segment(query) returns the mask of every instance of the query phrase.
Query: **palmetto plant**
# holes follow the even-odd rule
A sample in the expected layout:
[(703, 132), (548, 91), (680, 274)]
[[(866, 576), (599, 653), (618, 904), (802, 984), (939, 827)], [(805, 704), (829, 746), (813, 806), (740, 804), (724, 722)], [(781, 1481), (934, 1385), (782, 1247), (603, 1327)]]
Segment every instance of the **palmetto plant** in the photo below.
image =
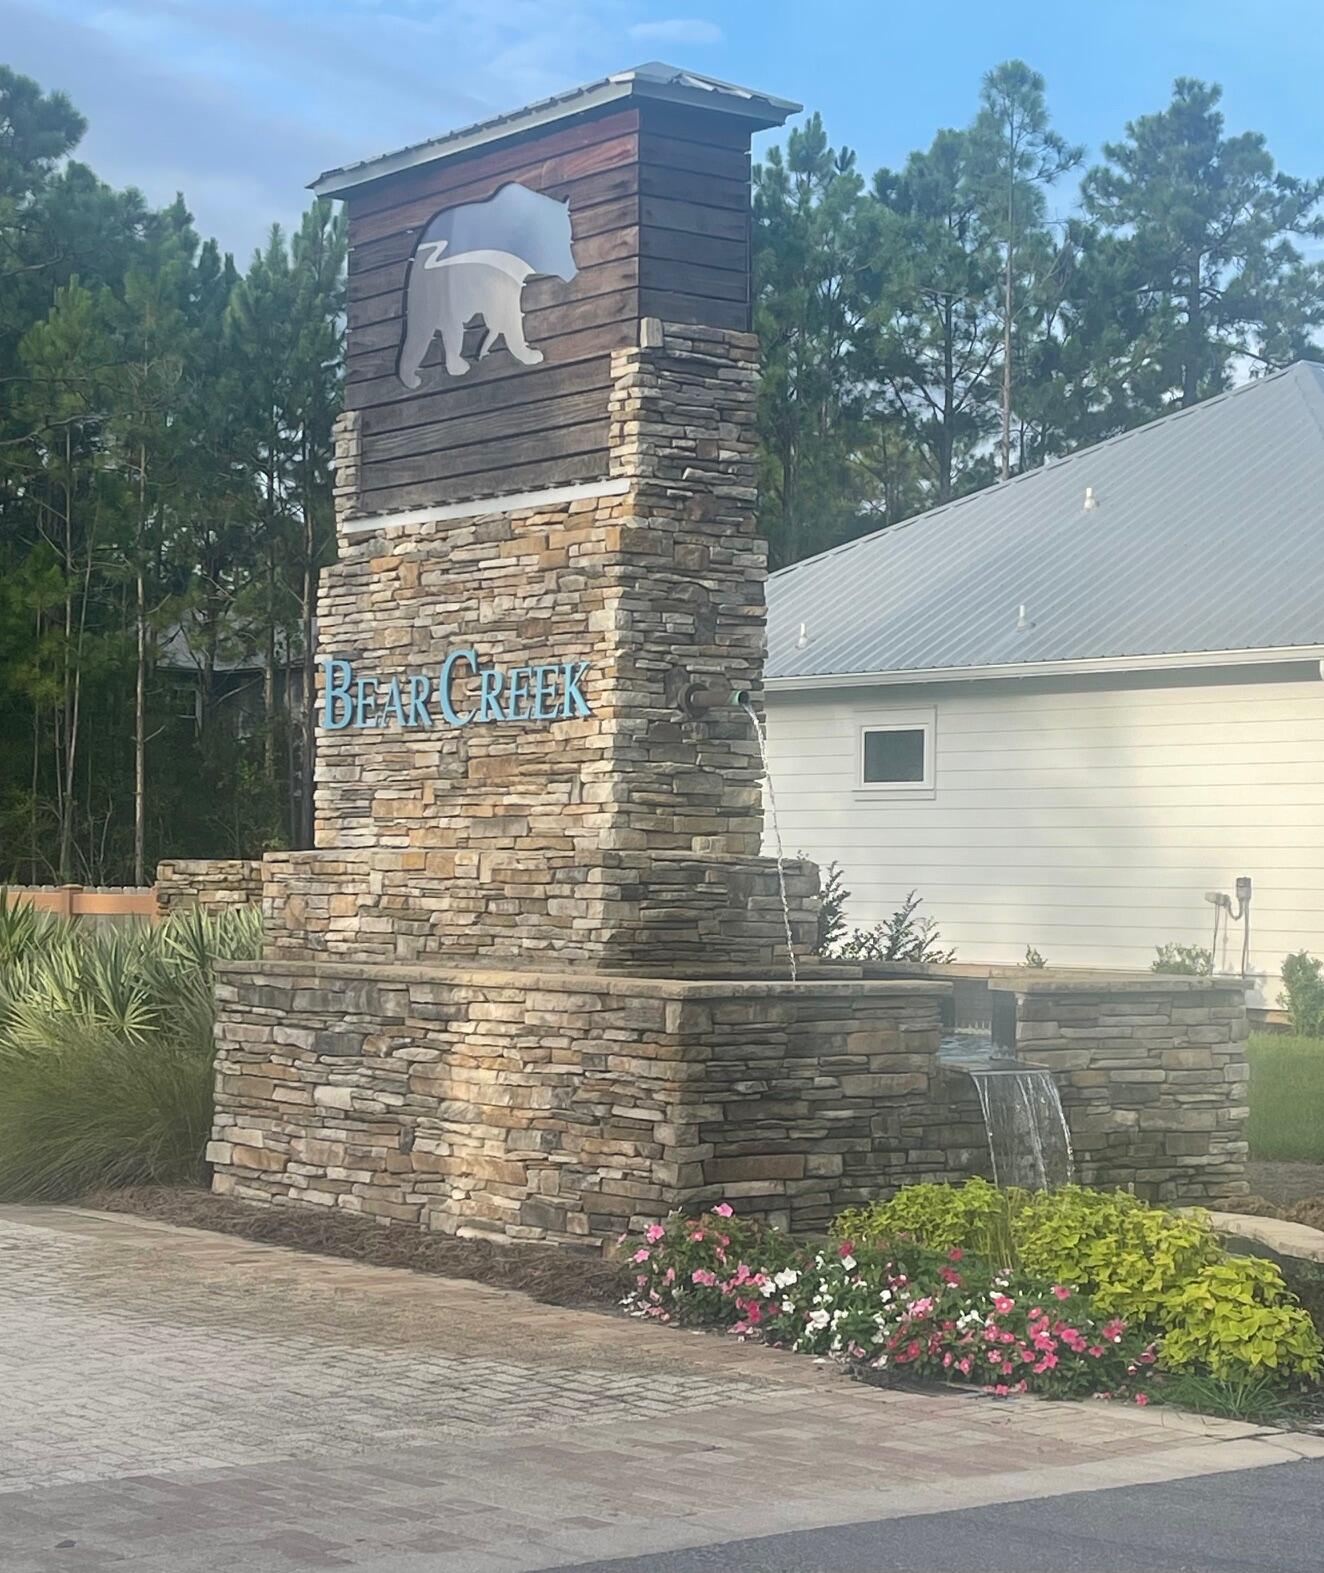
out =
[(156, 926), (94, 927), (49, 920), (30, 925), (0, 901), (0, 1197), (63, 1199), (103, 1186), (187, 1180), (199, 1174), (210, 1122), (212, 1089), (213, 961), (257, 957), (261, 941), (260, 913), (244, 907), (217, 917), (186, 911)]

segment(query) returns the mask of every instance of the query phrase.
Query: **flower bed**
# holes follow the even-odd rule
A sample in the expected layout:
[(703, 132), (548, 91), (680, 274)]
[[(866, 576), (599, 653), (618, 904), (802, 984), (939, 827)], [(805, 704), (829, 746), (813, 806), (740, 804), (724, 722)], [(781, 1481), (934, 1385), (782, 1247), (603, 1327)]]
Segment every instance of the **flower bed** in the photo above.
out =
[(915, 1186), (878, 1207), (842, 1216), (835, 1240), (815, 1248), (736, 1216), (727, 1203), (695, 1218), (672, 1217), (630, 1244), (635, 1283), (626, 1303), (634, 1314), (667, 1322), (719, 1327), (876, 1373), (976, 1383), (999, 1395), (1024, 1392), (1151, 1401), (1159, 1368), (1225, 1376), (1267, 1372), (1284, 1379), (1311, 1377), (1320, 1366), (1320, 1336), (1270, 1263), (1225, 1255), (1204, 1224), (1125, 1197), (1070, 1187), (1047, 1196), (1000, 1192), (980, 1180), (961, 1186)]

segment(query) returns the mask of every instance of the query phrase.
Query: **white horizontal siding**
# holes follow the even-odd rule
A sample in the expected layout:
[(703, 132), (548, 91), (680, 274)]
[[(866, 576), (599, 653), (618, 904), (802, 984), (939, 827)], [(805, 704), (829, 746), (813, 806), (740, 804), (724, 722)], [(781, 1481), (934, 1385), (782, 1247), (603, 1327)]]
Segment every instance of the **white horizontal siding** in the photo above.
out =
[[(767, 701), (770, 753), (784, 845), (821, 863), (840, 862), (852, 893), (849, 921), (868, 925), (887, 916), (913, 887), (962, 961), (1017, 963), (1030, 944), (1059, 965), (1147, 968), (1162, 942), (1210, 944), (1213, 912), (1203, 892), (1231, 889), (1238, 874), (1253, 877), (1252, 967), (1269, 975), (1267, 1003), (1277, 1003), (1277, 974), (1285, 953), (1302, 947), (1324, 955), (1324, 684), (1247, 670), (1243, 682), (1224, 672), (1180, 678), (1085, 679), (1069, 682), (977, 683), (769, 694)], [(936, 715), (936, 777), (932, 795), (880, 796), (859, 789), (856, 779), (858, 727), (927, 708)], [(1227, 959), (1239, 962), (1240, 929), (1232, 928)]]

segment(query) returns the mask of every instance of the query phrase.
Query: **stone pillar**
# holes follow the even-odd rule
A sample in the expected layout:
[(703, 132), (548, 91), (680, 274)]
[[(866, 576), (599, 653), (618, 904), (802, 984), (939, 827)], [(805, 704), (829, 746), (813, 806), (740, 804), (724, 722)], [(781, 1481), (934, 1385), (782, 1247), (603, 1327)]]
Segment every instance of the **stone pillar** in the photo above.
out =
[(1225, 1203), (1247, 1193), (1245, 1123), (1248, 1116), (1247, 1022), (1243, 986), (1230, 980), (1158, 977), (1019, 985), (1017, 995), (1017, 1057), (1053, 1071), (1072, 1138), (1077, 1176), (1084, 1184), (1125, 1187), (1150, 1200), (1184, 1203)]
[[(341, 536), (341, 559), (324, 573), (319, 604), (319, 649), (355, 667), (431, 684), (453, 650), (473, 650), (480, 665), (523, 669), (546, 657), (577, 665), (591, 714), (541, 727), (478, 725), (401, 729), (384, 736), (318, 726), (315, 853), (272, 854), (266, 861), (271, 955), (412, 960), (461, 954), (563, 958), (649, 972), (785, 966), (785, 932), (774, 862), (760, 856), (763, 772), (751, 717), (733, 702), (691, 713), (684, 698), (694, 686), (758, 696), (763, 656), (766, 549), (753, 517), (757, 348), (749, 333), (651, 322), (646, 344), (613, 353), (610, 416), (612, 480), (624, 489), (596, 498)], [(817, 871), (799, 862), (788, 871), (794, 931), (802, 949), (814, 941)], [(456, 712), (469, 713), (481, 697), (468, 658), (449, 689)]]

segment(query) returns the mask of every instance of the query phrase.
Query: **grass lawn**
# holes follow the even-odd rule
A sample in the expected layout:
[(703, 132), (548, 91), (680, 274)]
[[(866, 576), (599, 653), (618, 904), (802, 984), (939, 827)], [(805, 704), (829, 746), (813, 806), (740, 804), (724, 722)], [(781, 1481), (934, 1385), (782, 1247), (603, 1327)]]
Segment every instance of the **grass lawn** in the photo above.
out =
[(1248, 1131), (1251, 1158), (1262, 1160), (1291, 1160), (1324, 1163), (1324, 1040), (1272, 1034), (1253, 1034), (1249, 1042), (1250, 1086), (1250, 1115)]

